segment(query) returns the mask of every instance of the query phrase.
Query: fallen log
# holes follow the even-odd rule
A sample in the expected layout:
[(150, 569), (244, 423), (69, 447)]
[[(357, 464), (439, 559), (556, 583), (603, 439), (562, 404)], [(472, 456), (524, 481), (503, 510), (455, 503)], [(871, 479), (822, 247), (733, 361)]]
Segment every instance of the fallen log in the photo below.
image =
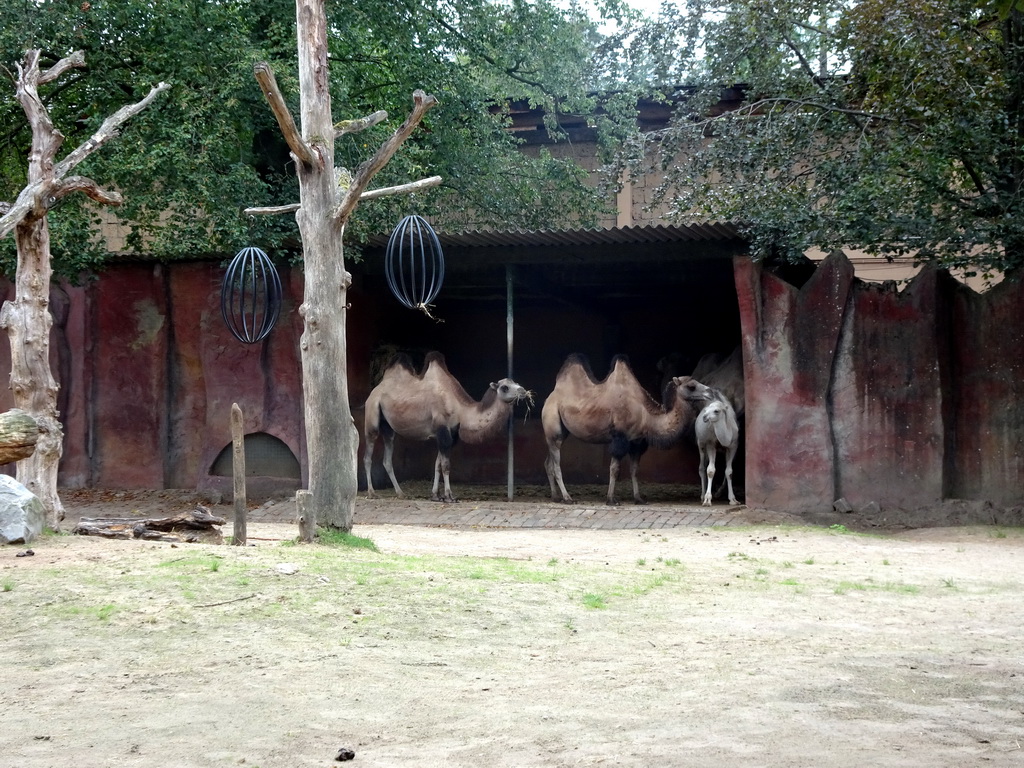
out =
[(201, 505), (197, 505), (194, 510), (160, 518), (82, 518), (72, 532), (78, 535), (92, 535), (115, 539), (137, 539), (183, 543), (208, 543), (223, 544), (223, 537), (219, 527), (227, 522), (225, 518), (214, 515)]
[(0, 465), (28, 458), (34, 453), (40, 432), (40, 428), (35, 418), (25, 411), (18, 409), (12, 409), (0, 414)]

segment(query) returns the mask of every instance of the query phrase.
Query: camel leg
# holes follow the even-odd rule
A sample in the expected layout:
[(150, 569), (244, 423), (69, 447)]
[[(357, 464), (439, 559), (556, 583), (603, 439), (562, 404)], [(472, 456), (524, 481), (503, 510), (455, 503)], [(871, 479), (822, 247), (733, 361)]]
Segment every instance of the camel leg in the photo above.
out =
[(625, 434), (618, 432), (613, 432), (610, 444), (610, 449), (611, 457), (609, 471), (609, 484), (607, 500), (608, 505), (618, 505), (615, 496), (615, 488), (621, 460), (626, 455), (632, 455), (633, 448)]
[[(446, 454), (439, 450), (435, 462), (435, 469), (431, 497), (431, 501), (446, 502), (451, 503), (456, 501), (452, 494), (450, 484), (450, 455)], [(439, 495), (441, 480), (443, 476), (444, 496)]]
[[(435, 463), (435, 470), (431, 496), (431, 500), (435, 501), (454, 502), (455, 500), (451, 492), (449, 476), (450, 472), (450, 452), (457, 439), (457, 434), (453, 434), (452, 430), (444, 426), (439, 428), (435, 436), (438, 444), (438, 453)], [(439, 496), (440, 482), (442, 475), (444, 483), (444, 496)]]
[(707, 487), (704, 494), (702, 502), (702, 506), (712, 506), (711, 494), (711, 490), (716, 470), (715, 464), (717, 451), (714, 449), (707, 450), (707, 467), (706, 471), (707, 479)]
[(631, 443), (629, 452), (631, 477), (634, 501), (638, 504), (644, 504), (648, 500), (640, 493), (638, 479), (638, 471), (640, 459), (646, 449), (646, 445)]
[[(393, 467), (394, 432), (389, 432), (384, 435), (384, 448), (383, 465), (393, 485), (397, 498), (404, 498), (404, 494), (400, 487), (394, 472)], [(368, 478), (368, 489), (369, 487), (369, 476)]]
[(609, 468), (609, 484), (607, 498), (607, 504), (615, 507), (618, 503), (615, 497), (615, 487), (619, 470), (620, 462), (619, 458), (612, 456)]
[(734, 457), (737, 451), (738, 442), (734, 441), (727, 449), (726, 464), (725, 473), (728, 490), (729, 502), (732, 505), (738, 505), (739, 503), (735, 496), (732, 481), (732, 473), (733, 475), (732, 465)]
[(431, 501), (440, 501), (440, 498), (438, 494), (440, 482), (441, 464), (441, 454), (439, 450), (435, 460), (433, 483), (431, 493)]
[(363, 459), (367, 488), (367, 499), (377, 498), (372, 483), (371, 471), (373, 450), (374, 451), (377, 439), (377, 433), (367, 430), (364, 439), (364, 455)]
[(705, 464), (706, 460), (706, 450), (704, 446), (699, 444), (698, 446), (699, 454), (699, 474), (701, 483), (700, 496), (702, 502), (708, 486), (706, 470)]
[[(548, 439), (548, 455), (545, 459), (544, 466), (550, 484), (552, 501), (561, 501), (565, 503), (575, 503), (565, 487), (560, 465), (560, 448), (562, 443), (562, 439)], [(562, 498), (559, 499), (559, 492)]]

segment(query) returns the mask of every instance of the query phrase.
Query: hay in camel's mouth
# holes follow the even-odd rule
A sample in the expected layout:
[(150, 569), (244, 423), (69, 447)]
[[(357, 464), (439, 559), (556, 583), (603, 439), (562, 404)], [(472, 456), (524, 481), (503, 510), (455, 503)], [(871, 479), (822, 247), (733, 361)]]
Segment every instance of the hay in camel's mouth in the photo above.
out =
[(524, 401), (526, 402), (526, 413), (524, 416), (524, 423), (528, 418), (531, 410), (534, 405), (535, 392), (531, 390), (524, 390), (516, 399), (516, 403)]

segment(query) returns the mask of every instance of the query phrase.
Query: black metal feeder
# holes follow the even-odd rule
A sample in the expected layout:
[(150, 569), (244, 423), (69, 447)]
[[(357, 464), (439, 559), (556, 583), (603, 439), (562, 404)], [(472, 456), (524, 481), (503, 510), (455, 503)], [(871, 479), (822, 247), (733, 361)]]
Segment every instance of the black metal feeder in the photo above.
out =
[(251, 344), (262, 340), (270, 333), (280, 314), (282, 291), (280, 279), (275, 266), (265, 252), (255, 247), (246, 247), (239, 251), (230, 263), (224, 276), (221, 294), (221, 306), (224, 322), (235, 337), (244, 343)]
[(419, 215), (409, 215), (402, 219), (391, 234), (387, 246), (385, 258), (385, 268), (388, 285), (395, 296), (406, 307), (422, 310), (429, 315), (428, 305), (438, 294), (442, 286), (445, 268), (443, 253), (437, 235), (429, 223)]

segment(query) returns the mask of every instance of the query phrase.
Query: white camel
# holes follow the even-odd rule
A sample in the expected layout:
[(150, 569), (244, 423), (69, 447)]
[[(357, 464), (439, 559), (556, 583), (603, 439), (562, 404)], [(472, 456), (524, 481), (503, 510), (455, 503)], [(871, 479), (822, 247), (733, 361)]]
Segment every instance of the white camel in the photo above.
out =
[(716, 459), (719, 448), (724, 450), (726, 455), (725, 471), (730, 505), (739, 505), (734, 493), (732, 481), (732, 464), (739, 444), (739, 428), (733, 407), (721, 393), (716, 393), (718, 397), (702, 409), (695, 422), (695, 430), (700, 457), (699, 473), (701, 480), (702, 506), (711, 506), (712, 484), (716, 471)]

